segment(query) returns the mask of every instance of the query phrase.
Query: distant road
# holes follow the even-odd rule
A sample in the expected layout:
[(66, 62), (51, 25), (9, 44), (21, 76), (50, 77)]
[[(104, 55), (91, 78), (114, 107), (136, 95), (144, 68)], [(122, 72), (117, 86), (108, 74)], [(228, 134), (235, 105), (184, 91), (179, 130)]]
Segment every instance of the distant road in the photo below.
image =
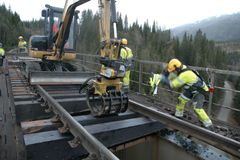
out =
[[(231, 111), (231, 110), (227, 108), (221, 107), (220, 111), (217, 117), (217, 119), (223, 121), (228, 122), (229, 120), (230, 115)], [(233, 102), (233, 96), (234, 96), (232, 91), (230, 91), (226, 90), (225, 92), (223, 104), (222, 105), (231, 107)], [(224, 84), (224, 88), (229, 89), (233, 89), (229, 82), (227, 81), (225, 81)]]

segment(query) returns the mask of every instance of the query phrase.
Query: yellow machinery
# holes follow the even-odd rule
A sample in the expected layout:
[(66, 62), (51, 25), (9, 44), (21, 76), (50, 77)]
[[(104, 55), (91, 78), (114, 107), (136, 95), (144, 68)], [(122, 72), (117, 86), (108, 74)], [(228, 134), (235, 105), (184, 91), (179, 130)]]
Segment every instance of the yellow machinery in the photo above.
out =
[[(99, 0), (100, 16), (99, 24), (100, 28), (101, 45), (99, 50), (100, 58), (100, 62), (102, 65), (100, 69), (99, 75), (93, 78), (88, 79), (85, 83), (81, 88), (80, 91), (84, 88), (86, 89), (87, 99), (87, 103), (93, 115), (97, 116), (101, 116), (113, 114), (117, 114), (121, 112), (126, 112), (128, 105), (128, 96), (123, 91), (121, 79), (124, 77), (125, 71), (124, 61), (120, 58), (120, 46), (121, 40), (117, 38), (116, 15), (115, 0)], [(114, 37), (112, 40), (110, 37), (110, 21), (111, 23), (110, 17), (112, 18), (113, 26)]]
[[(117, 25), (115, 4), (115, 0), (98, 0), (100, 11), (100, 17), (99, 21), (100, 31), (100, 44), (99, 55), (101, 66), (99, 73), (99, 75), (86, 77), (81, 86), (80, 92), (86, 92), (86, 97), (88, 106), (94, 116), (101, 116), (120, 113), (126, 111), (128, 106), (128, 97), (125, 92), (124, 94), (121, 79), (124, 77), (125, 71), (124, 61), (120, 58), (120, 46), (121, 40), (117, 38)], [(49, 26), (45, 33), (49, 36), (32, 36), (30, 39), (29, 53), (31, 57), (40, 58), (42, 59), (41, 66), (41, 70), (60, 71), (60, 72), (69, 70), (63, 65), (65, 60), (72, 60), (76, 57), (75, 52), (65, 45), (71, 46), (71, 35), (74, 35), (74, 28), (71, 29), (71, 25), (77, 20), (71, 21), (75, 16), (75, 8), (80, 5), (89, 1), (90, 0), (79, 0), (72, 4), (66, 9), (66, 4), (64, 11), (58, 11), (57, 8), (46, 5), (48, 9), (47, 11), (43, 11), (42, 14), (49, 23), (45, 23)], [(33, 79), (35, 84), (41, 80), (41, 83), (50, 83), (50, 81), (45, 82), (46, 76), (43, 80), (42, 73), (40, 77), (35, 75)], [(60, 23), (55, 26), (57, 13), (63, 13), (63, 18)], [(114, 38), (110, 39), (110, 32), (111, 18), (112, 20)], [(71, 83), (74, 79), (67, 78), (67, 74), (59, 74), (64, 75), (63, 79), (67, 80)], [(59, 25), (59, 29), (55, 27)], [(52, 73), (50, 77), (53, 77)]]
[[(73, 60), (76, 58), (75, 48), (76, 44), (76, 28), (78, 15), (78, 11), (75, 11), (76, 7), (85, 3), (90, 0), (80, 0), (72, 4), (67, 8), (68, 0), (66, 0), (65, 7), (64, 9), (59, 8), (48, 5), (46, 5), (46, 9), (42, 11), (42, 15), (45, 20), (45, 35), (34, 35), (30, 37), (29, 42), (29, 48), (28, 52), (30, 57), (42, 59), (40, 66), (41, 69), (37, 69), (43, 71), (74, 71), (74, 67), (68, 64), (64, 63)], [(34, 70), (33, 64), (29, 64), (31, 65), (27, 66)], [(36, 64), (34, 64), (35, 68), (36, 68)]]

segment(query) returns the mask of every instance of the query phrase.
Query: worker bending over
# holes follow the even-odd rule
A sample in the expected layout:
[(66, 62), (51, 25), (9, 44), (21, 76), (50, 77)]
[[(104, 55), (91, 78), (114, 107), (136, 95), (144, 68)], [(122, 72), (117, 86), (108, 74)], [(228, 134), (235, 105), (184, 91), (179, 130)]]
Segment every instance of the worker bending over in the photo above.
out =
[(1, 42), (0, 45), (0, 74), (3, 73), (3, 61), (5, 57), (5, 49), (4, 51), (3, 46)]
[[(184, 108), (186, 103), (191, 100), (193, 101), (192, 106), (199, 119), (202, 123), (204, 127), (208, 128), (212, 128), (212, 122), (204, 110), (203, 107), (205, 99), (205, 95), (209, 90), (208, 86), (206, 84), (197, 72), (188, 68), (184, 65), (177, 59), (171, 59), (167, 65), (167, 67), (163, 74), (154, 74), (154, 76), (150, 78), (149, 82), (152, 88), (156, 88), (159, 83), (169, 86), (171, 88), (175, 89), (183, 87), (184, 90), (178, 98), (178, 102), (176, 106), (175, 116), (178, 117), (183, 117)], [(174, 73), (177, 75), (173, 78), (170, 78), (170, 73)], [(154, 95), (155, 93), (156, 95), (156, 89), (155, 91)]]
[(120, 52), (120, 56), (121, 58), (124, 62), (125, 70), (125, 74), (123, 78), (123, 88), (126, 93), (130, 92), (129, 91), (130, 77), (130, 69), (132, 65), (132, 61), (133, 57), (132, 51), (131, 49), (127, 47), (128, 42), (127, 39), (123, 38), (121, 41)]
[(23, 36), (19, 36), (18, 40), (19, 39), (18, 45), (19, 51), (19, 53), (24, 52), (26, 52), (27, 43), (23, 38)]

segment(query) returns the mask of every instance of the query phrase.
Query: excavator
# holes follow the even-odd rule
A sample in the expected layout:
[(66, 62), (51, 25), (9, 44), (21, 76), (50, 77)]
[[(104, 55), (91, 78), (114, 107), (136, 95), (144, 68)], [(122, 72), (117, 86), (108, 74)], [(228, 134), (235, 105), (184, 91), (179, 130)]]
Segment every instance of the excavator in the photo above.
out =
[[(94, 116), (98, 116), (115, 115), (122, 112), (126, 111), (128, 107), (128, 95), (124, 92), (121, 80), (125, 74), (125, 65), (123, 61), (120, 56), (120, 49), (121, 39), (117, 38), (117, 20), (116, 13), (115, 0), (99, 0), (99, 10), (100, 16), (99, 20), (100, 36), (100, 48), (98, 52), (100, 56), (99, 61), (102, 66), (101, 67), (98, 75), (90, 78), (84, 82), (79, 91), (81, 92), (85, 91), (86, 93), (88, 106)], [(113, 38), (110, 38), (110, 27), (112, 21), (113, 28)]]
[(33, 59), (23, 61), (23, 72), (28, 79), (30, 83), (34, 85), (38, 84), (42, 85), (49, 84), (74, 84), (81, 84), (88, 77), (93, 75), (96, 73), (85, 73), (81, 70), (79, 71), (76, 66), (72, 65), (72, 61), (76, 59), (76, 36), (78, 13), (80, 12), (75, 10), (77, 7), (89, 1), (90, 0), (84, 0), (78, 1), (68, 6), (68, 0), (66, 0), (64, 9), (48, 5), (45, 5), (46, 9), (42, 10), (42, 17), (44, 17), (45, 26), (44, 29), (44, 35), (32, 35), (29, 40), (28, 54)]
[[(79, 0), (67, 7), (68, 0), (66, 0), (64, 9), (62, 14), (62, 18), (58, 25), (59, 29), (55, 26), (56, 16), (60, 13), (59, 10), (46, 4), (47, 9), (41, 13), (45, 17), (45, 21), (50, 20), (47, 24), (49, 25), (47, 32), (49, 36), (32, 36), (30, 39), (29, 55), (32, 57), (41, 59), (41, 70), (49, 70), (54, 72), (58, 72), (58, 75), (62, 76), (66, 83), (73, 83), (79, 80), (81, 85), (79, 92), (86, 94), (86, 100), (91, 112), (94, 116), (102, 116), (115, 115), (126, 111), (128, 107), (128, 95), (124, 92), (121, 80), (125, 74), (125, 66), (123, 61), (120, 56), (120, 49), (121, 40), (117, 36), (117, 22), (115, 0), (98, 0), (100, 17), (99, 16), (100, 39), (100, 46), (98, 52), (101, 66), (98, 74), (86, 73), (81, 73), (74, 78), (71, 74), (68, 78), (69, 71), (66, 75), (64, 71), (68, 71), (68, 69), (64, 63), (66, 61), (70, 61), (76, 58), (76, 54), (72, 48), (74, 47), (74, 40), (70, 38), (74, 38), (74, 28), (71, 28), (71, 24), (76, 24), (76, 13), (75, 8), (91, 0)], [(34, 80), (33, 76), (35, 79), (44, 81), (48, 83), (57, 83), (50, 80), (54, 79), (55, 82), (57, 74), (52, 74), (49, 79), (45, 76), (40, 77), (32, 75), (32, 84), (40, 84)], [(113, 26), (113, 38), (110, 37), (110, 33), (111, 23)], [(30, 69), (36, 70), (35, 65), (31, 65), (29, 66), (35, 66)], [(61, 83), (64, 81), (59, 77), (56, 79), (60, 79)], [(72, 72), (75, 76), (75, 72)]]
[[(76, 30), (78, 15), (78, 11), (74, 11), (76, 7), (88, 1), (87, 0), (77, 3), (73, 4), (67, 8), (68, 10), (55, 7), (48, 5), (44, 6), (47, 8), (44, 10), (42, 10), (42, 17), (44, 17), (45, 26), (44, 29), (44, 35), (34, 35), (30, 37), (29, 42), (29, 47), (28, 52), (30, 57), (34, 58), (41, 59), (41, 63), (39, 63), (40, 71), (73, 71), (77, 70), (72, 66), (69, 66), (69, 63), (63, 63), (68, 62), (74, 60), (76, 57), (75, 49), (76, 45)], [(67, 6), (68, 1), (66, 1), (65, 6)], [(35, 66), (37, 65), (32, 65)]]

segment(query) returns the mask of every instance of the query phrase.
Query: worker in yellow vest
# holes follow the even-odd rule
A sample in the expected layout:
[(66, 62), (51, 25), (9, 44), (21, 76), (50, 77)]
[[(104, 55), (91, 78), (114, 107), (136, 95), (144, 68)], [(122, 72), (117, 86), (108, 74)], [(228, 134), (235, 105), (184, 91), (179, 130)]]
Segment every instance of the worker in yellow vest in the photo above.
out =
[[(198, 72), (188, 68), (184, 65), (179, 60), (174, 58), (175, 59), (171, 59), (167, 65), (166, 71), (162, 74), (156, 74), (155, 73), (153, 77), (150, 77), (150, 81), (149, 82), (152, 88), (154, 94), (156, 94), (157, 93), (156, 88), (159, 83), (166, 85), (171, 88), (175, 89), (183, 87), (184, 91), (183, 92), (178, 98), (178, 103), (176, 106), (175, 116), (178, 117), (183, 117), (184, 108), (186, 103), (191, 100), (193, 101), (192, 106), (199, 119), (202, 123), (204, 127), (212, 129), (212, 122), (204, 110), (203, 107), (205, 100), (205, 96), (208, 91), (209, 93), (209, 89), (208, 87), (204, 81), (198, 73)], [(173, 78), (169, 78), (169, 73), (174, 73), (177, 75)]]
[(121, 59), (124, 61), (125, 70), (125, 74), (123, 78), (123, 88), (126, 94), (127, 93), (129, 92), (130, 76), (130, 68), (131, 70), (133, 56), (132, 51), (129, 47), (127, 47), (128, 42), (126, 38), (123, 38), (122, 40), (121, 38), (120, 54)]
[(5, 57), (5, 49), (4, 51), (3, 46), (1, 42), (0, 45), (0, 73), (3, 73), (3, 61)]
[(19, 36), (18, 40), (19, 38), (18, 46), (20, 54), (22, 52), (26, 52), (27, 44), (28, 43), (24, 40), (23, 36)]

